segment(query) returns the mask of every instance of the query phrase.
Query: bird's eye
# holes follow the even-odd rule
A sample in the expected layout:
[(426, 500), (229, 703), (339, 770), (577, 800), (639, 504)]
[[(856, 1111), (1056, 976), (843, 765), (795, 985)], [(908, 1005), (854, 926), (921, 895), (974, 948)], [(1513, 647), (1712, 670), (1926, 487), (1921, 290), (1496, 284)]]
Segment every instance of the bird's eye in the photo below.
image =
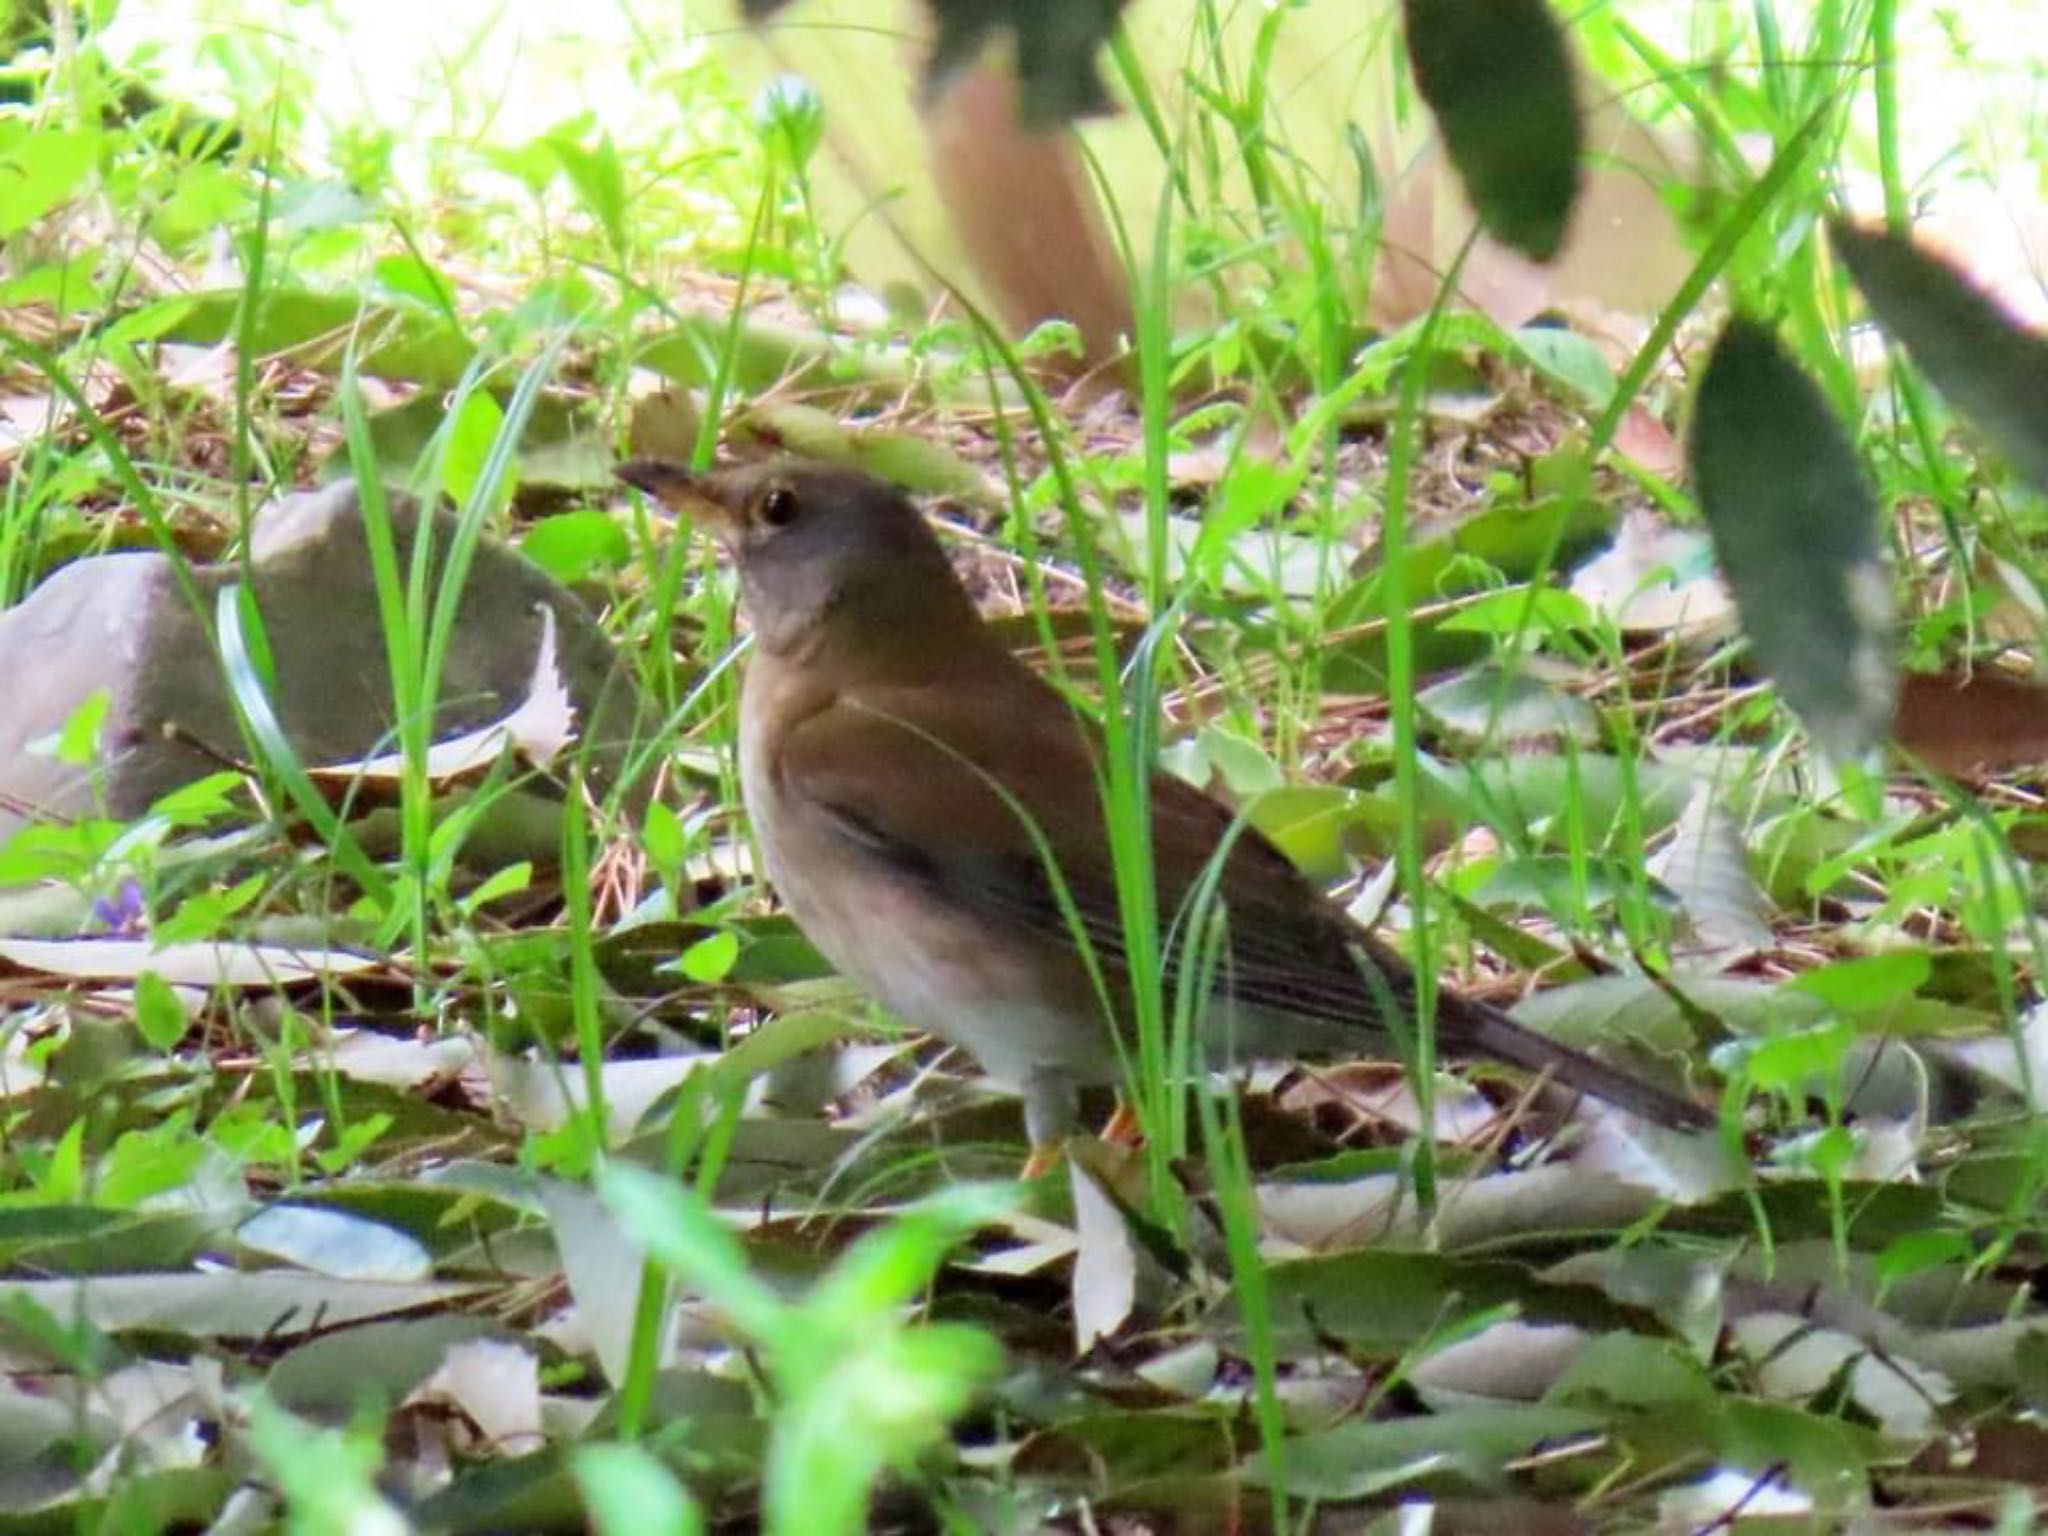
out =
[(774, 486), (765, 491), (758, 504), (758, 517), (761, 522), (770, 527), (785, 527), (796, 519), (799, 509), (798, 498), (794, 491), (785, 486)]

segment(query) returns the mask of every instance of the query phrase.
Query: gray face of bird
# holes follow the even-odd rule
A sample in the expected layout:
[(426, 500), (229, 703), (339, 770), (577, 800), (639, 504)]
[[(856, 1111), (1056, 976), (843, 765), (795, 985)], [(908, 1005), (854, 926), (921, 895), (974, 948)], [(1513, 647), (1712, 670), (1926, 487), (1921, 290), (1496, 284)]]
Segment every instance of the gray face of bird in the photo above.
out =
[(769, 464), (707, 478), (729, 515), (721, 535), (739, 563), (744, 604), (765, 651), (786, 651), (836, 631), (858, 629), (870, 646), (890, 632), (916, 633), (938, 620), (951, 629), (978, 621), (940, 545), (917, 509), (891, 487), (858, 472), (815, 466)]
[(856, 470), (789, 459), (700, 475), (673, 461), (637, 458), (619, 467), (618, 475), (718, 539), (733, 556), (740, 572), (744, 605), (764, 653), (785, 655), (858, 641), (851, 649), (877, 660), (901, 660), (942, 640), (978, 650), (979, 618), (932, 531), (916, 508), (893, 486)]

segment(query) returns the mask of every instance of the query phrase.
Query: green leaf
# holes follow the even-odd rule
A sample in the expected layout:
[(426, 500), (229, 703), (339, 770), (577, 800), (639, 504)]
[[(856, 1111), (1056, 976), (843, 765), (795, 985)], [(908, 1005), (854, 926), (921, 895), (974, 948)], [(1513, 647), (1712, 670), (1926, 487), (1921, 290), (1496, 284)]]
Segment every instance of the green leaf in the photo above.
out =
[[(1457, 1407), (1443, 1413), (1392, 1420), (1357, 1419), (1289, 1440), (1285, 1446), (1286, 1489), (1296, 1498), (1361, 1499), (1417, 1478), (1455, 1473), (1478, 1483), (1498, 1480), (1507, 1465), (1541, 1442), (1597, 1433), (1608, 1427), (1603, 1417), (1572, 1408), (1543, 1404), (1500, 1404)], [(1256, 1484), (1271, 1477), (1263, 1457), (1253, 1459), (1246, 1476)]]
[(722, 930), (697, 941), (682, 952), (675, 964), (687, 979), (700, 984), (714, 984), (723, 980), (729, 975), (739, 955), (739, 935), (731, 930)]
[(1561, 326), (1531, 325), (1510, 333), (1517, 348), (1534, 367), (1574, 396), (1579, 403), (1595, 411), (1606, 409), (1613, 396), (1616, 382), (1613, 370), (1597, 343), (1589, 337)]
[[(1546, 739), (1594, 744), (1600, 735), (1598, 715), (1584, 699), (1522, 669), (1510, 672), (1489, 663), (1457, 673), (1419, 692), (1415, 702), (1438, 726), (1485, 743), (1523, 743)], [(1522, 607), (1519, 594), (1502, 594), (1512, 599), (1495, 611), (1510, 626)], [(1544, 595), (1570, 599), (1569, 595), (1551, 590)]]
[(835, 1331), (850, 1337), (871, 1329), (927, 1285), (952, 1249), (973, 1231), (1006, 1217), (1014, 1208), (1017, 1192), (1013, 1186), (993, 1184), (954, 1185), (910, 1208), (884, 1226), (863, 1236), (820, 1283), (804, 1310)]
[(345, 1434), (320, 1428), (286, 1412), (259, 1393), (248, 1404), (248, 1443), (269, 1472), (292, 1515), (291, 1529), (317, 1533), (398, 1532), (407, 1528), (403, 1517), (378, 1492), (374, 1477), (383, 1459), (377, 1438), (360, 1432)]
[(1253, 795), (1242, 807), (1245, 819), (1279, 847), (1292, 863), (1315, 879), (1331, 883), (1350, 871), (1352, 863), (1347, 846), (1347, 834), (1371, 821), (1371, 801), (1354, 791), (1331, 785), (1284, 786)]
[[(358, 344), (362, 373), (409, 381), (431, 388), (451, 388), (460, 381), (474, 354), (469, 342), (438, 317), (407, 308), (366, 304), (355, 294), (316, 292), (308, 289), (274, 288), (266, 293), (251, 336), (254, 350), (263, 354), (288, 353), (300, 366), (337, 375), (351, 338)], [(242, 290), (232, 289), (172, 298), (142, 307), (113, 326), (109, 335), (126, 342), (155, 338), (195, 345), (215, 345), (237, 334)]]
[(682, 822), (670, 805), (656, 800), (649, 805), (642, 828), (642, 844), (649, 858), (664, 879), (675, 877), (680, 871), (689, 846)]
[(627, 1164), (611, 1163), (600, 1170), (596, 1182), (598, 1195), (630, 1236), (660, 1264), (729, 1315), (751, 1337), (764, 1341), (776, 1338), (788, 1312), (769, 1284), (750, 1270), (741, 1243), (698, 1193), (652, 1172)]
[(613, 250), (622, 253), (627, 249), (626, 189), (624, 175), (615, 146), (606, 133), (594, 148), (587, 148), (568, 136), (550, 136), (547, 144), (587, 210), (595, 217)]
[(1931, 958), (1925, 950), (1904, 950), (1896, 952), (1836, 961), (1800, 974), (1790, 984), (1825, 1000), (1838, 1011), (1850, 1013), (1880, 1009), (1911, 996), (1929, 981), (1932, 970)]
[(588, 509), (549, 516), (534, 525), (520, 544), (520, 552), (560, 582), (573, 585), (620, 569), (631, 559), (631, 545), (628, 536), (613, 518), (604, 512)]
[(134, 994), (136, 1027), (145, 1042), (158, 1052), (169, 1053), (182, 1041), (188, 1028), (189, 1020), (175, 990), (155, 971), (144, 971), (135, 978)]
[(2048, 341), (2018, 325), (1955, 268), (1917, 248), (1907, 236), (1836, 223), (1830, 225), (1831, 241), (1884, 327), (1903, 344), (1917, 366), (1956, 408), (1976, 422), (2040, 489), (2048, 490)]
[(86, 766), (97, 760), (103, 727), (111, 706), (111, 691), (103, 687), (96, 690), (67, 717), (57, 736), (53, 749), (58, 761), (73, 766)]
[(12, 237), (78, 191), (94, 163), (97, 137), (89, 133), (57, 130), (15, 118), (0, 121), (0, 238)]
[(1564, 35), (1542, 0), (1404, 0), (1403, 11), (1410, 55), (1420, 92), (1442, 129), (1446, 150), (1488, 234), (1536, 261), (1548, 261), (1561, 247), (1577, 191), (1582, 132)]
[(1602, 1407), (1710, 1402), (1715, 1387), (1697, 1360), (1673, 1342), (1626, 1332), (1612, 1332), (1593, 1339), (1546, 1394), (1546, 1401), (1573, 1406)]
[(884, 1328), (833, 1360), (819, 1379), (793, 1395), (778, 1424), (764, 1484), (769, 1530), (820, 1536), (854, 1536), (868, 1529), (869, 1488), (882, 1469), (907, 1463), (919, 1450), (941, 1438), (948, 1423), (966, 1409), (976, 1392), (1000, 1370), (1001, 1353), (993, 1339), (966, 1327), (942, 1326), (911, 1333)]
[(596, 1531), (603, 1536), (698, 1536), (704, 1529), (703, 1515), (690, 1493), (664, 1464), (639, 1445), (603, 1443), (578, 1446), (572, 1460), (576, 1481)]
[(1388, 1250), (1360, 1250), (1274, 1262), (1269, 1269), (1271, 1319), (1284, 1348), (1312, 1347), (1316, 1340), (1341, 1340), (1360, 1355), (1394, 1357), (1479, 1315), (1511, 1308), (1529, 1323), (1571, 1323), (1599, 1331), (1627, 1324), (1624, 1312), (1594, 1288), (1550, 1282), (1512, 1264)]
[(1887, 1244), (1876, 1260), (1881, 1291), (1910, 1276), (1943, 1266), (1965, 1264), (1971, 1256), (1972, 1244), (1968, 1234), (1959, 1230), (1931, 1230), (1904, 1234)]
[(1820, 747), (1841, 763), (1858, 760), (1887, 740), (1896, 690), (1890, 589), (1881, 551), (1875, 505), (1852, 446), (1822, 397), (1765, 326), (1737, 318), (1722, 332), (1700, 385), (1690, 446), (1691, 467), (1700, 502), (1756, 658)]
[(176, 826), (198, 826), (234, 810), (233, 797), (245, 784), (244, 774), (233, 770), (224, 770), (167, 792), (151, 804), (150, 814)]
[(451, 1315), (376, 1321), (320, 1336), (288, 1352), (270, 1370), (264, 1385), (269, 1395), (288, 1411), (332, 1422), (346, 1422), (351, 1414), (369, 1408), (383, 1410), (402, 1399), (441, 1366), (450, 1347), (492, 1335), (494, 1325), (486, 1318)]
[(519, 860), (496, 871), (475, 889), (462, 897), (462, 907), (465, 912), (472, 913), (492, 901), (523, 892), (530, 888), (533, 872), (531, 860)]
[(1757, 1085), (1802, 1095), (1815, 1080), (1833, 1081), (1857, 1036), (1853, 1027), (1845, 1022), (1832, 1020), (1809, 1027), (1789, 1030), (1767, 1038), (1732, 1042), (1713, 1053), (1717, 1065), (1725, 1068), (1739, 1058)]
[(269, 875), (258, 872), (228, 888), (200, 890), (182, 902), (171, 915), (157, 923), (152, 936), (160, 949), (219, 936), (230, 919), (250, 906), (269, 886)]
[(1513, 1011), (1517, 1021), (1576, 1046), (1606, 1041), (1636, 1040), (1660, 1052), (1681, 1053), (1694, 1046), (1695, 1028), (1686, 1006), (1720, 1019), (1739, 1031), (1795, 1028), (1825, 1017), (1826, 1008), (1819, 1000), (1782, 985), (1740, 978), (1690, 977), (1671, 989), (1639, 974), (1594, 977), (1537, 992), (1519, 1001)]
[(484, 389), (474, 389), (465, 394), (447, 426), (441, 470), (443, 488), (457, 504), (466, 504), (473, 493), (505, 421), (504, 411), (495, 398)]
[(868, 472), (918, 494), (951, 496), (979, 504), (989, 501), (988, 486), (980, 471), (945, 443), (911, 433), (872, 429), (855, 434), (851, 443), (854, 462)]

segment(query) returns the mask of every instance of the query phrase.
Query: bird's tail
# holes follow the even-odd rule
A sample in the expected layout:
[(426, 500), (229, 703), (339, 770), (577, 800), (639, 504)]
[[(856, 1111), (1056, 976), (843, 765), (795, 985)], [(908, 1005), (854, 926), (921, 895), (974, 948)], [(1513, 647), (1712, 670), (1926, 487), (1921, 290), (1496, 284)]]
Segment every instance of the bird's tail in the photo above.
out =
[(1471, 999), (1447, 995), (1440, 998), (1438, 1022), (1442, 1038), (1461, 1052), (1468, 1050), (1544, 1076), (1672, 1129), (1709, 1130), (1719, 1122), (1714, 1110), (1524, 1026), (1499, 1009)]

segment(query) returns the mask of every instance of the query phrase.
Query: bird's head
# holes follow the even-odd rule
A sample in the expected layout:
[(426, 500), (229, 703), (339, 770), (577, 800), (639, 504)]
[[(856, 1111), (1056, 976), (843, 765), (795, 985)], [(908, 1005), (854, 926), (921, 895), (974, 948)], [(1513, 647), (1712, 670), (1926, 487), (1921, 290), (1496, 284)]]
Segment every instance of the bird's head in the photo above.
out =
[(857, 470), (796, 460), (783, 460), (700, 474), (672, 461), (637, 457), (617, 467), (617, 477), (710, 532), (732, 553), (740, 573), (744, 602), (762, 646), (773, 653), (859, 636), (871, 646), (892, 635), (913, 639), (936, 626), (978, 625), (977, 617), (936, 539), (916, 508), (892, 485)]

